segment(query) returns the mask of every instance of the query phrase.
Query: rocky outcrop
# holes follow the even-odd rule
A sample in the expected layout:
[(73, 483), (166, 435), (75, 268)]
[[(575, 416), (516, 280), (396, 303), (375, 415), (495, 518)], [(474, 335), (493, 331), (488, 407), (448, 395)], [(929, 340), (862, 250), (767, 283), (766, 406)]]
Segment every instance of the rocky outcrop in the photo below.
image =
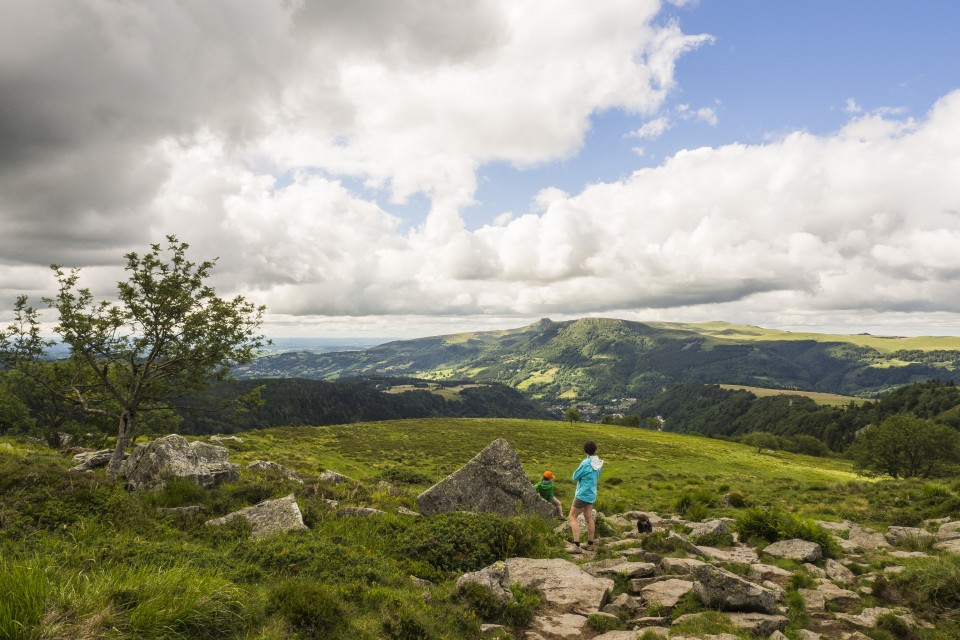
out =
[(257, 460), (247, 464), (247, 469), (260, 471), (279, 475), (287, 479), (301, 484), (305, 483), (295, 472), (275, 462), (262, 460)]
[(774, 557), (793, 560), (800, 562), (815, 562), (823, 557), (822, 549), (819, 544), (805, 540), (795, 539), (789, 539), (776, 542), (764, 548), (763, 553)]
[(510, 558), (506, 562), (511, 581), (525, 586), (539, 588), (544, 594), (544, 601), (553, 608), (560, 611), (585, 615), (599, 611), (606, 605), (614, 583), (611, 579), (592, 576), (570, 561), (559, 559)]
[(507, 516), (523, 514), (534, 514), (550, 520), (555, 517), (554, 507), (537, 494), (522, 467), (518, 456), (504, 439), (500, 438), (493, 442), (460, 469), (419, 495), (417, 499), (419, 510), (425, 516), (456, 511), (489, 512)]
[(301, 512), (293, 494), (283, 498), (272, 500), (267, 500), (250, 507), (207, 521), (206, 525), (224, 525), (237, 518), (241, 518), (249, 522), (252, 527), (251, 537), (255, 539), (286, 531), (299, 530), (306, 530), (307, 528), (303, 521)]
[(644, 587), (640, 591), (641, 596), (645, 602), (667, 609), (675, 607), (681, 598), (694, 589), (694, 581), (672, 578), (666, 580), (655, 582)]
[(510, 576), (506, 563), (498, 562), (475, 572), (466, 573), (459, 577), (456, 583), (456, 592), (461, 593), (475, 585), (489, 592), (497, 602), (504, 603), (514, 599), (513, 593), (510, 589)]
[(238, 465), (229, 463), (229, 452), (226, 448), (199, 441), (189, 442), (181, 436), (172, 434), (134, 449), (124, 464), (123, 470), (127, 481), (127, 487), (134, 491), (163, 488), (167, 481), (174, 479), (187, 479), (203, 487), (209, 487), (225, 482), (235, 481), (239, 479)]
[(341, 474), (330, 470), (325, 470), (319, 474), (318, 481), (336, 485), (341, 484), (345, 484), (353, 482), (353, 480), (347, 476)]
[(68, 470), (72, 472), (81, 472), (90, 471), (96, 468), (103, 467), (107, 465), (113, 454), (114, 449), (106, 449), (97, 451), (79, 453), (73, 456), (73, 461), (78, 464)]
[(709, 564), (692, 569), (692, 574), (696, 578), (695, 591), (707, 606), (727, 611), (774, 613), (776, 609), (776, 598), (772, 591), (748, 581), (724, 569)]

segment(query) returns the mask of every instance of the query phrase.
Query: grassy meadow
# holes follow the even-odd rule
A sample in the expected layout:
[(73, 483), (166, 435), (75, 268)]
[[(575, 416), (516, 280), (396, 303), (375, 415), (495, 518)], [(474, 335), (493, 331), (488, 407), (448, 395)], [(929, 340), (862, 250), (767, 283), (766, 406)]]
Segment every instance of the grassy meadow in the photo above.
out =
[[(538, 600), (535, 593), (519, 593), (513, 605), (499, 606), (454, 592), (455, 577), (509, 556), (565, 557), (562, 537), (544, 520), (461, 513), (420, 519), (395, 513), (400, 506), (416, 509), (416, 494), (460, 467), (496, 437), (505, 437), (518, 453), (531, 480), (550, 468), (558, 477), (558, 495), (568, 509), (573, 489), (569, 476), (581, 458), (582, 441), (594, 439), (605, 462), (597, 507), (608, 514), (629, 509), (685, 514), (688, 519), (722, 515), (738, 516), (751, 506), (773, 505), (802, 516), (880, 524), (916, 524), (925, 518), (955, 513), (960, 505), (960, 482), (872, 481), (855, 476), (846, 461), (756, 450), (736, 443), (608, 425), (519, 420), (437, 419), (271, 429), (241, 434), (242, 442), (225, 441), (235, 463), (267, 459), (297, 470), (307, 482), (300, 484), (268, 472), (243, 470), (239, 482), (206, 490), (184, 481), (172, 482), (162, 491), (134, 494), (97, 473), (66, 473), (71, 458), (40, 446), (0, 437), (0, 639), (81, 638), (258, 638), (407, 639), (479, 638), (480, 622), (495, 621), (517, 629), (529, 620)], [(294, 493), (310, 530), (251, 540), (249, 524), (208, 527), (204, 521), (256, 503)], [(347, 506), (370, 506), (389, 512), (381, 518), (338, 517), (328, 498)], [(355, 482), (335, 486), (317, 480), (318, 472), (328, 469), (350, 476)], [(157, 507), (202, 506), (200, 514), (180, 517), (158, 512)], [(736, 507), (721, 504), (724, 494), (737, 494)], [(418, 586), (409, 576), (429, 579), (432, 586)]]
[(852, 402), (857, 405), (861, 405), (867, 402), (867, 399), (856, 397), (830, 393), (809, 391), (776, 389), (742, 385), (728, 384), (720, 384), (719, 387), (723, 389), (734, 390), (743, 390), (748, 391), (759, 397), (766, 397), (778, 395), (791, 395), (807, 397), (814, 401), (816, 404), (830, 406), (844, 406)]

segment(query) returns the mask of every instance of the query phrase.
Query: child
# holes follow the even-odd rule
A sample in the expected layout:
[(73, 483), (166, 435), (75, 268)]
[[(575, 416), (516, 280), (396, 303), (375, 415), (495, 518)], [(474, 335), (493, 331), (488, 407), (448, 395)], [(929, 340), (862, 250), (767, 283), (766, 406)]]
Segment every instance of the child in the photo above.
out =
[(544, 472), (542, 480), (534, 485), (534, 487), (540, 496), (545, 500), (552, 503), (556, 507), (559, 517), (563, 519), (562, 503), (554, 496), (555, 488), (552, 481), (555, 476), (549, 470)]

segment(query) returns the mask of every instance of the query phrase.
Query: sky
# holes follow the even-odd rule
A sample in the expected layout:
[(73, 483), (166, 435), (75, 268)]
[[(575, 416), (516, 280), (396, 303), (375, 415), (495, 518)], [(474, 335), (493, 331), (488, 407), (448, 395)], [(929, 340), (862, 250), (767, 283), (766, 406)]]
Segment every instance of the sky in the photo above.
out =
[(725, 321), (791, 330), (896, 335), (960, 335), (960, 40), (960, 4), (951, 0), (605, 0), (596, 4), (575, 0), (181, 0), (0, 0), (0, 322), (8, 321), (17, 294), (39, 298), (55, 290), (50, 263), (81, 268), (81, 284), (108, 298), (123, 275), (124, 255), (176, 234), (196, 260), (219, 258), (211, 280), (221, 295), (241, 294), (268, 308), (264, 332), (275, 337), (408, 337), (521, 326), (537, 320), (600, 316), (642, 321)]

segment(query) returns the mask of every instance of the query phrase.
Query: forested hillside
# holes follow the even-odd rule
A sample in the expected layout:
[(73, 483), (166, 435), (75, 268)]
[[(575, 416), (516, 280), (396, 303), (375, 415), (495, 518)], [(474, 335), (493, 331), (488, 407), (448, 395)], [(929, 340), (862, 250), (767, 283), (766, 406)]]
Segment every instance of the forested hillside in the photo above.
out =
[(960, 389), (954, 383), (932, 380), (899, 388), (875, 401), (860, 405), (832, 406), (819, 405), (809, 398), (790, 395), (758, 397), (748, 391), (723, 389), (716, 385), (703, 385), (696, 383), (678, 383), (670, 385), (657, 395), (634, 406), (629, 411), (643, 418), (659, 416), (663, 419), (662, 429), (679, 433), (699, 433), (704, 435), (734, 437), (760, 431), (788, 437), (812, 436), (824, 442), (831, 450), (840, 451), (852, 442), (858, 430), (870, 424), (875, 424), (894, 414), (908, 413), (960, 429)]
[(648, 324), (611, 319), (589, 318), (556, 323), (546, 319), (516, 330), (468, 333), (393, 342), (362, 351), (323, 354), (289, 353), (266, 356), (237, 369), (236, 374), (243, 378), (292, 377), (327, 379), (359, 375), (410, 375), (433, 379), (465, 379), (506, 384), (548, 404), (592, 403), (602, 407), (624, 398), (651, 398), (671, 383), (741, 384), (871, 396), (899, 386), (935, 378), (956, 381), (960, 367), (960, 338), (886, 338), (874, 336), (824, 336), (797, 334), (718, 323), (699, 325)]
[[(347, 424), (352, 422), (435, 417), (498, 417), (548, 419), (554, 416), (515, 390), (500, 384), (464, 385), (456, 382), (430, 383), (415, 379), (352, 378), (334, 382), (303, 379), (282, 379), (231, 381), (215, 385), (207, 395), (184, 399), (176, 411), (182, 417), (179, 432), (189, 434), (230, 433), (252, 429), (282, 426)], [(230, 401), (253, 391), (259, 387), (260, 404), (238, 413)]]

